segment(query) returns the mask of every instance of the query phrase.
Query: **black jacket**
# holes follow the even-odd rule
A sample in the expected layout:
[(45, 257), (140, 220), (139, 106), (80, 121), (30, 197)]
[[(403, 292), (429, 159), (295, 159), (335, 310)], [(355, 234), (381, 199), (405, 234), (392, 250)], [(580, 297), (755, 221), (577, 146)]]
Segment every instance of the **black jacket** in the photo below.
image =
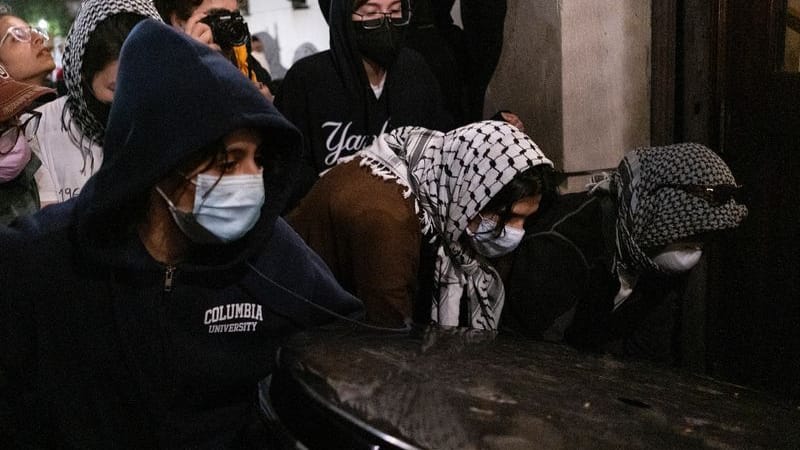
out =
[(419, 126), (444, 131), (452, 128), (452, 120), (444, 108), (438, 84), (423, 58), (416, 52), (406, 49), (401, 50), (398, 58), (388, 71), (382, 96), (377, 100), (369, 84), (361, 56), (356, 47), (351, 16), (352, 0), (336, 0), (331, 2), (329, 20), (331, 49), (308, 57), (296, 62), (285, 76), (275, 101), (276, 107), (299, 128), (304, 138), (304, 163), (303, 182), (297, 193), (298, 199), (304, 195), (316, 179), (318, 174), (334, 165), (340, 157), (351, 155), (370, 143), (377, 134), (403, 126)]
[[(0, 230), (0, 284), (3, 288), (0, 317), (0, 440), (5, 448), (230, 448), (245, 445), (255, 412), (257, 382), (272, 371), (278, 346), (292, 332), (332, 320), (301, 297), (344, 315), (358, 315), (362, 304), (340, 288), (324, 264), (279, 217), (289, 186), (287, 178), (298, 162), (294, 150), (300, 136), (237, 69), (217, 53), (162, 24), (147, 19), (133, 30), (122, 50), (117, 89), (106, 134), (104, 164), (76, 199), (46, 209), (12, 229)], [(141, 243), (135, 229), (152, 186), (213, 141), (242, 126), (263, 130), (266, 198), (258, 224), (244, 237), (233, 244), (196, 249), (183, 263), (168, 268), (153, 259)]]
[(515, 253), (510, 278), (506, 286), (507, 297), (501, 323), (501, 330), (553, 341), (563, 341), (587, 350), (610, 352), (618, 355), (642, 358), (663, 362), (673, 362), (677, 307), (686, 282), (686, 276), (668, 276), (651, 273), (641, 275), (631, 295), (617, 310), (613, 311), (613, 300), (620, 288), (618, 277), (612, 269), (615, 250), (616, 205), (614, 199), (604, 194), (593, 196), (583, 193), (563, 195), (556, 204), (541, 216), (526, 223), (526, 236)]

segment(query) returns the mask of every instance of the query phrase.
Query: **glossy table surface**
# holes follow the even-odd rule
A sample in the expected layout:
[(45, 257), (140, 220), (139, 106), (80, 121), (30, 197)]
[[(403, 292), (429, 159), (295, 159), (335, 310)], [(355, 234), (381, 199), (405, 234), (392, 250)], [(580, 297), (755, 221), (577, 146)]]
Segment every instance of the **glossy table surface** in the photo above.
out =
[(645, 364), (585, 354), (564, 346), (503, 336), (471, 330), (434, 328), (405, 334), (384, 334), (351, 330), (321, 331), (296, 336), (281, 352), (279, 378), (292, 381), (307, 401), (318, 403), (329, 415), (382, 438), (396, 448), (475, 449), (586, 448), (800, 448), (800, 409), (747, 388)]

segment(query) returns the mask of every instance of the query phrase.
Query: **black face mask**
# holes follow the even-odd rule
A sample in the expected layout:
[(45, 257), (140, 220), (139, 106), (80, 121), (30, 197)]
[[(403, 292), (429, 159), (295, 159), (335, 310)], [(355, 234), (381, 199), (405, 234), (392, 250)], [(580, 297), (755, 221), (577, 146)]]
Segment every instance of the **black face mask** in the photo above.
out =
[(387, 19), (382, 27), (370, 30), (364, 29), (358, 21), (353, 22), (355, 33), (357, 47), (364, 57), (378, 64), (385, 69), (389, 69), (397, 59), (399, 53), (403, 46), (405, 38), (405, 27), (398, 27), (391, 25)]
[(88, 110), (101, 125), (104, 129), (109, 119), (111, 104), (102, 102), (95, 97), (91, 91), (84, 87), (84, 97), (86, 104)]

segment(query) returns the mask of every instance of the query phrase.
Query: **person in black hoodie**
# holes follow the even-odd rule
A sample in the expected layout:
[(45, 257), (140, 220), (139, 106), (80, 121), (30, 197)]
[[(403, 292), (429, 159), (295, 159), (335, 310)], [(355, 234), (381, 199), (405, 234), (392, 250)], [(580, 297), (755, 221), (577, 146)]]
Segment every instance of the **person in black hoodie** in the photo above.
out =
[[(507, 11), (507, 0), (460, 0), (460, 7), (463, 29), (456, 25), (451, 14), (455, 0), (415, 0), (413, 6), (414, 11), (406, 45), (422, 54), (438, 80), (444, 96), (447, 108), (458, 126), (484, 119), (484, 99), (487, 88), (498, 64), (503, 46), (504, 23)], [(496, 113), (490, 120), (503, 120), (525, 131), (517, 117), (506, 111)]]
[(339, 158), (351, 155), (370, 144), (376, 135), (404, 126), (418, 126), (447, 132), (452, 126), (452, 119), (445, 110), (437, 81), (421, 56), (416, 52), (403, 48), (403, 37), (411, 14), (408, 0), (334, 0), (328, 3), (322, 1), (323, 14), (329, 6), (326, 16), (330, 30), (330, 50), (297, 61), (285, 76), (275, 103), (279, 110), (300, 129), (304, 137), (304, 172), (298, 175), (300, 182), (295, 194), (298, 199), (305, 195), (320, 173), (335, 165)]
[(686, 283), (686, 275), (702, 256), (704, 243), (717, 233), (737, 227), (747, 215), (747, 207), (736, 200), (737, 183), (725, 162), (708, 148), (699, 144), (685, 143), (660, 147), (640, 148), (627, 153), (610, 177), (598, 183), (588, 192), (567, 194), (526, 227), (526, 237), (517, 249), (509, 278), (506, 305), (500, 325), (501, 330), (556, 342), (564, 342), (586, 350), (664, 363), (677, 363), (673, 339), (679, 322), (677, 312)]
[(299, 134), (237, 69), (216, 52), (152, 18), (137, 25), (122, 48), (117, 88), (105, 136), (103, 165), (77, 198), (52, 206), (0, 232), (0, 410), (0, 440), (5, 448), (236, 448), (257, 445), (257, 383), (272, 371), (278, 346), (291, 333), (332, 320), (318, 305), (341, 316), (358, 317), (363, 309), (360, 301), (343, 291), (324, 264), (278, 216), (288, 195), (289, 177), (298, 164)]

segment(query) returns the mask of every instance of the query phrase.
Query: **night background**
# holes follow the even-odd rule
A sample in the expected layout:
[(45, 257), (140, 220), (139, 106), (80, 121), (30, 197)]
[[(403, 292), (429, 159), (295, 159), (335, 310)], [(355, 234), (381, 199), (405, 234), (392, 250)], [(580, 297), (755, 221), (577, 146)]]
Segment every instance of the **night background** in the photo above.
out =
[(0, 0), (0, 8), (6, 7), (13, 13), (29, 22), (40, 26), (44, 24), (42, 20), (47, 22), (47, 31), (52, 35), (65, 35), (68, 30), (74, 16), (74, 13), (81, 2), (74, 0), (70, 1), (66, 0)]

